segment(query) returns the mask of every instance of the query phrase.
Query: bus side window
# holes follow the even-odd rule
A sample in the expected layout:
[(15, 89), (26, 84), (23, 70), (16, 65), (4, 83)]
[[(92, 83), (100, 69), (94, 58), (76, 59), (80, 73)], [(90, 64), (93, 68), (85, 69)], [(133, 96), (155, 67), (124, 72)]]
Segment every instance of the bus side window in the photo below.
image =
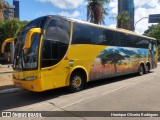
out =
[(59, 56), (58, 45), (57, 41), (45, 40), (43, 40), (43, 44), (42, 55), (42, 67), (48, 67), (53, 65), (56, 64), (59, 59)]
[(119, 32), (114, 32), (114, 41), (116, 46), (122, 46), (121, 38), (122, 40), (122, 34)]
[(128, 36), (127, 38), (128, 34), (122, 33), (121, 34), (121, 46), (126, 47), (128, 47)]
[(74, 23), (73, 31), (72, 44), (94, 44), (93, 35), (94, 37), (94, 31), (92, 30), (96, 29), (92, 26), (87, 25), (79, 23)]
[(114, 46), (115, 45), (114, 36), (113, 32), (109, 30), (105, 30), (105, 28), (102, 32), (103, 37), (104, 45)]
[(47, 67), (53, 66), (54, 65), (61, 61), (62, 59), (65, 55), (67, 51), (69, 45), (70, 35), (70, 22), (65, 20), (53, 19), (51, 19), (48, 23), (46, 27), (46, 31), (43, 42), (42, 49), (42, 68)]

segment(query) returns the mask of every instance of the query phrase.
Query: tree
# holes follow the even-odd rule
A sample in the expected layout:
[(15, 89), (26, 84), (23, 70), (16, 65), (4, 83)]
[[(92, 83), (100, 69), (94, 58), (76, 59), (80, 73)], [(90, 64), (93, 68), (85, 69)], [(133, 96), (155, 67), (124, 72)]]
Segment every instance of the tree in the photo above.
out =
[(17, 19), (10, 19), (6, 21), (4, 27), (4, 34), (6, 38), (11, 38), (15, 37), (20, 27), (19, 22), (19, 20)]
[(110, 0), (86, 0), (88, 1), (87, 10), (87, 20), (93, 23), (98, 24), (104, 24), (105, 22), (104, 23), (105, 15), (108, 15), (107, 9), (105, 7), (104, 9), (104, 4), (106, 4), (110, 2)]
[[(0, 23), (0, 47), (1, 49), (1, 45), (5, 39), (9, 38), (13, 38), (17, 36), (17, 34), (21, 29), (24, 25), (28, 23), (28, 21), (20, 21), (17, 19), (7, 19), (9, 20), (2, 22), (1, 20)], [(10, 46), (5, 47), (7, 48)]]
[(8, 2), (4, 1), (5, 0), (0, 0), (0, 21), (3, 21), (4, 18), (3, 11), (9, 7), (9, 6)]
[(125, 60), (125, 56), (120, 55), (122, 54), (116, 53), (110, 53), (112, 54), (105, 55), (105, 57), (101, 59), (102, 61), (102, 65), (107, 64), (105, 63), (111, 62), (109, 63), (114, 65), (115, 73), (116, 75), (117, 73), (117, 63), (122, 60)]
[(130, 22), (131, 20), (129, 16), (128, 17), (128, 12), (127, 11), (123, 11), (122, 13), (117, 16), (116, 17), (117, 22), (118, 20), (117, 28), (121, 28), (125, 29), (130, 30)]
[(153, 37), (157, 39), (158, 46), (159, 52), (160, 55), (160, 22), (159, 24), (150, 26), (149, 29), (144, 32), (144, 35), (151, 37)]

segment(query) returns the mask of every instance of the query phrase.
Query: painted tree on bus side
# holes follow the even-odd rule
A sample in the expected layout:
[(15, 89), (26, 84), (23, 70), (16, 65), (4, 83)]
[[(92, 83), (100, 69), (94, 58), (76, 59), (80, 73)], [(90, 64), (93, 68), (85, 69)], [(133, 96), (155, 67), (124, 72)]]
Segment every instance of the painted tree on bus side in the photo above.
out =
[(101, 59), (102, 61), (102, 65), (107, 64), (105, 63), (111, 62), (109, 63), (114, 65), (115, 73), (116, 75), (117, 73), (117, 65), (119, 61), (124, 60), (125, 60), (125, 56), (120, 55), (122, 54), (116, 53), (110, 53), (112, 54), (105, 55), (105, 57)]
[(93, 23), (98, 24), (104, 24), (105, 22), (104, 23), (105, 15), (108, 15), (108, 9), (104, 8), (104, 5), (110, 2), (110, 0), (86, 0), (88, 1), (87, 10), (87, 20)]

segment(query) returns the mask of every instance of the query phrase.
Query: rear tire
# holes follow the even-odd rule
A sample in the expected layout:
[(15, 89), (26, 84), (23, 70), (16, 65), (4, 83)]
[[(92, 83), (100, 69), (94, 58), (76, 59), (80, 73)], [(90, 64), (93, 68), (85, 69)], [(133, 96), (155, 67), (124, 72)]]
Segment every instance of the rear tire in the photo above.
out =
[(144, 74), (144, 70), (143, 65), (140, 65), (138, 71), (138, 75), (142, 76)]
[(85, 82), (84, 78), (85, 78), (83, 74), (79, 72), (74, 72), (71, 76), (70, 78), (70, 82), (69, 89), (71, 92), (77, 92), (83, 89), (85, 84)]
[(150, 68), (149, 65), (146, 65), (145, 72), (146, 74), (150, 72)]

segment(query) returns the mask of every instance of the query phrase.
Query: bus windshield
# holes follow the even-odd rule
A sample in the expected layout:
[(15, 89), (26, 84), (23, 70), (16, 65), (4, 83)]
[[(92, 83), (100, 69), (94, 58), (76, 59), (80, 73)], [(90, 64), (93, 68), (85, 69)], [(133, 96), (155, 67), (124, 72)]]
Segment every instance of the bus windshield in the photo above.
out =
[(31, 47), (28, 49), (23, 49), (25, 42), (26, 35), (29, 30), (33, 28), (42, 28), (42, 26), (41, 25), (44, 18), (40, 18), (36, 19), (32, 21), (22, 28), (23, 29), (19, 32), (18, 36), (19, 37), (15, 39), (15, 50), (14, 59), (13, 68), (16, 70), (34, 70), (38, 68), (38, 54), (39, 44), (41, 36), (41, 34), (35, 33), (37, 34), (33, 34), (31, 41)]

